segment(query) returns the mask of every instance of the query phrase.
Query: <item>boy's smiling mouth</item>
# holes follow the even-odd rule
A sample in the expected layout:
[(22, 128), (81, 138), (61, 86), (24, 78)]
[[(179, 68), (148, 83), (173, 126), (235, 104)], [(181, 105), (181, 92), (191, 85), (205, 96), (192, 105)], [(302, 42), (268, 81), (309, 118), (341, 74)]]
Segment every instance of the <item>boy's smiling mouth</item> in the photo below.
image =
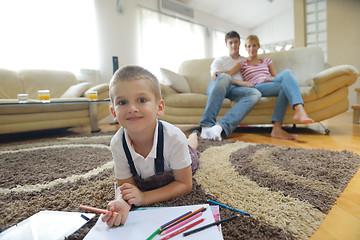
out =
[(129, 121), (135, 121), (140, 119), (143, 117), (137, 116), (133, 116), (125, 118)]

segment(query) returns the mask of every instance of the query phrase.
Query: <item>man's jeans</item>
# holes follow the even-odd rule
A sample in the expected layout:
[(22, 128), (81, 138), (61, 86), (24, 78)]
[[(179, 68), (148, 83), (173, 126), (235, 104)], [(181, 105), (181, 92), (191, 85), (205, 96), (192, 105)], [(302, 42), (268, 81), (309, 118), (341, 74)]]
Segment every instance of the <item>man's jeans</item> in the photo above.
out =
[(272, 122), (278, 122), (283, 123), (283, 122), (289, 102), (292, 108), (297, 104), (304, 104), (300, 91), (298, 83), (293, 74), (291, 70), (287, 69), (280, 73), (274, 78), (273, 82), (260, 83), (255, 85), (255, 88), (259, 90), (263, 97), (267, 97), (278, 96), (276, 103), (274, 112)]
[(200, 126), (211, 127), (216, 124), (216, 119), (222, 105), (224, 98), (227, 98), (238, 103), (230, 109), (218, 122), (223, 128), (223, 137), (227, 138), (226, 137), (231, 134), (242, 120), (252, 109), (256, 104), (261, 97), (261, 93), (257, 89), (253, 88), (243, 87), (237, 86), (232, 84), (232, 78), (229, 74), (222, 73), (217, 76), (216, 81), (211, 81), (208, 87), (207, 91), (208, 99), (205, 111), (200, 122)]

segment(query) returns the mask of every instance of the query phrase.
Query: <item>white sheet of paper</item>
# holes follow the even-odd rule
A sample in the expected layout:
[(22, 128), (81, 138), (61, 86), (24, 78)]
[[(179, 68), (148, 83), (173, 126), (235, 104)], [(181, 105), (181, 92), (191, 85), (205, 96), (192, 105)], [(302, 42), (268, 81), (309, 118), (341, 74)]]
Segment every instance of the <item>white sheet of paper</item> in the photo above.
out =
[[(202, 205), (196, 205), (172, 207), (149, 208), (145, 210), (141, 210), (131, 211), (126, 222), (123, 226), (109, 228), (106, 223), (102, 222), (100, 217), (96, 224), (89, 232), (84, 239), (87, 240), (110, 239), (124, 239), (131, 240), (146, 239), (162, 225), (189, 211), (194, 211), (202, 207), (206, 207), (208, 209), (203, 212), (202, 216), (181, 227), (181, 228), (193, 222), (202, 218), (206, 218), (203, 222), (193, 227), (189, 231), (208, 224), (215, 221), (210, 208), (209, 204), (204, 204)], [(216, 225), (207, 229), (183, 238), (182, 233), (170, 239), (184, 239), (189, 240), (193, 239), (200, 240), (202, 239), (223, 240), (222, 233), (221, 235)], [(158, 235), (153, 238), (153, 240), (158, 240), (168, 235), (162, 236)]]
[(90, 219), (96, 215), (92, 213), (69, 212), (53, 211), (40, 211), (27, 219), (12, 227), (3, 232), (0, 233), (0, 240), (12, 240), (16, 239), (27, 240), (58, 240), (63, 239), (73, 233), (86, 223), (87, 221), (80, 216), (83, 214)]

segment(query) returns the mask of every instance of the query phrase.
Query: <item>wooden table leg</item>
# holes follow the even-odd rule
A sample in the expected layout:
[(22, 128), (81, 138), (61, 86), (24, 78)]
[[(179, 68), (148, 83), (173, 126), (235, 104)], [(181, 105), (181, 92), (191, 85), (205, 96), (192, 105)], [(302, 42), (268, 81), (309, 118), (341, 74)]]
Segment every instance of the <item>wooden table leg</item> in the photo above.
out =
[(360, 122), (360, 105), (354, 105), (352, 106), (353, 112), (353, 124), (359, 124)]
[(91, 130), (92, 133), (101, 131), (101, 130), (98, 126), (98, 116), (97, 111), (98, 103), (94, 102), (90, 102), (89, 105), (89, 115)]

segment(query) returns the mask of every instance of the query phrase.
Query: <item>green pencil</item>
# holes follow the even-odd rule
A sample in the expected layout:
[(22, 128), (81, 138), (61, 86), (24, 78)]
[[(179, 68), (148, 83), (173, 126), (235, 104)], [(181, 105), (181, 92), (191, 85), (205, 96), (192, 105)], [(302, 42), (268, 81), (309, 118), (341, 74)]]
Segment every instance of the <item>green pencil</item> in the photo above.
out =
[(154, 233), (149, 236), (146, 240), (150, 240), (154, 238), (160, 231), (160, 229), (157, 229)]

